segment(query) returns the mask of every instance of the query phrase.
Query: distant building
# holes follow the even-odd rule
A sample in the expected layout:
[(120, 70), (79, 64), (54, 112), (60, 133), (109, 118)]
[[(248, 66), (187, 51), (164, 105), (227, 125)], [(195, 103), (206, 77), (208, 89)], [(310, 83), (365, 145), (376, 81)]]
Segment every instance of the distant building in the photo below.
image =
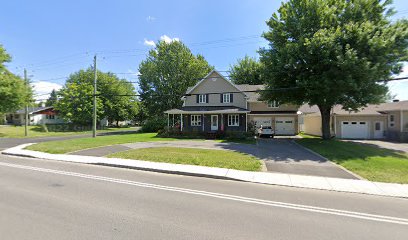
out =
[[(52, 107), (29, 107), (28, 111), (29, 117), (29, 125), (55, 124), (56, 124), (66, 123), (63, 119), (58, 116), (58, 112)], [(25, 111), (26, 110), (22, 109), (12, 113), (6, 114), (6, 124), (17, 125), (24, 125), (25, 123)]]

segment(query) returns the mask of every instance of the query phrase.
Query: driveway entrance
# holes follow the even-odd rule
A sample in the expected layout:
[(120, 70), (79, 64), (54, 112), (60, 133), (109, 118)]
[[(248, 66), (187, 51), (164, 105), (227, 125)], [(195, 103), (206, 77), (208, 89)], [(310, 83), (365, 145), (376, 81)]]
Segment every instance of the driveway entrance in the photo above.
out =
[(284, 139), (258, 139), (258, 147), (260, 152), (259, 156), (262, 157), (265, 162), (268, 171), (273, 172), (279, 172), (291, 174), (311, 175), (318, 176), (341, 178), (356, 179), (356, 177), (333, 163), (323, 158), (308, 151), (292, 142), (292, 139)]

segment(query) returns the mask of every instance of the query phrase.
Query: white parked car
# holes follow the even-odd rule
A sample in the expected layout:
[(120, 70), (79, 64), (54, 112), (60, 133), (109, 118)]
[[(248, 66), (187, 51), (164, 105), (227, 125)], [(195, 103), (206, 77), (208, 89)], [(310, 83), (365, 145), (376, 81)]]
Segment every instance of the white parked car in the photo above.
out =
[(268, 136), (273, 138), (275, 134), (275, 133), (271, 126), (262, 126), (262, 125), (258, 128), (257, 129), (257, 136), (260, 137), (264, 136)]

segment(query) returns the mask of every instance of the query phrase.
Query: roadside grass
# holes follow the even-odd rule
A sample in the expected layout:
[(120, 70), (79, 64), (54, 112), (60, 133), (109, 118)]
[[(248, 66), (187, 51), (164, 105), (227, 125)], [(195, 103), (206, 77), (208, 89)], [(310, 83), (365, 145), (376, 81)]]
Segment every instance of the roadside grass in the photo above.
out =
[(55, 141), (44, 142), (32, 145), (26, 149), (37, 151), (60, 154), (65, 153), (76, 151), (84, 149), (93, 148), (111, 145), (127, 143), (138, 142), (164, 141), (173, 141), (179, 139), (169, 138), (161, 138), (156, 136), (156, 133), (135, 133), (131, 134), (111, 135), (103, 136), (99, 136), (95, 138), (83, 138)]
[(180, 164), (184, 164), (202, 166), (225, 168), (249, 171), (259, 171), (261, 167), (261, 162), (256, 158), (246, 154), (223, 150), (213, 150), (203, 149), (187, 148), (165, 147), (160, 147), (156, 148), (135, 149), (111, 154), (107, 157), (116, 158), (143, 160), (157, 162), (162, 162)]
[[(92, 132), (93, 131), (69, 131), (65, 132), (57, 131), (43, 131), (43, 128), (40, 126), (28, 126), (28, 132), (29, 130), (28, 138), (46, 137), (61, 136), (73, 135), (88, 134)], [(0, 126), (0, 138), (25, 138), (24, 134), (25, 130), (24, 131), (24, 126)], [(102, 130), (98, 130), (98, 133), (101, 133), (115, 131), (126, 131), (131, 129), (129, 128), (107, 128), (109, 129)]]
[(319, 138), (304, 138), (302, 139), (297, 139), (296, 142), (318, 153), (332, 161), (361, 176), (369, 180), (373, 181), (397, 183), (408, 183), (408, 155), (403, 152), (381, 148), (367, 144), (363, 144), (336, 140), (328, 140), (324, 141)]

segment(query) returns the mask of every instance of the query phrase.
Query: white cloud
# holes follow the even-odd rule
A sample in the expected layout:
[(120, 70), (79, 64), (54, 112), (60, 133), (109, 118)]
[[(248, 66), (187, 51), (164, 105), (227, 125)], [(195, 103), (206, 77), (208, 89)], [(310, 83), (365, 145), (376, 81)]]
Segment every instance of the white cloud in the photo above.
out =
[(160, 38), (160, 40), (166, 42), (166, 43), (170, 43), (174, 41), (180, 41), (180, 39), (178, 38), (170, 38), (170, 37), (166, 35), (162, 35)]
[(151, 47), (154, 47), (156, 45), (154, 41), (152, 40), (150, 40), (144, 39), (144, 45)]
[(147, 22), (152, 22), (156, 20), (156, 18), (152, 16), (148, 16), (146, 19)]
[(46, 99), (50, 96), (48, 95), (53, 89), (58, 90), (62, 89), (62, 85), (55, 83), (48, 82), (44, 81), (40, 81), (36, 82), (33, 82), (32, 85), (34, 92), (35, 96), (36, 94), (35, 100)]

